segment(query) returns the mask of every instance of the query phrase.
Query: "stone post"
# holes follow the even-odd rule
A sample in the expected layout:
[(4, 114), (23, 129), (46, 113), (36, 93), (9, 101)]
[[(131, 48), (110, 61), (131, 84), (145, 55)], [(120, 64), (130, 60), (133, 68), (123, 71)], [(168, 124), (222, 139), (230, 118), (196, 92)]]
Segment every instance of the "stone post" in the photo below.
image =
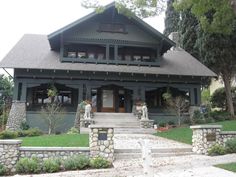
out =
[(92, 158), (95, 157), (100, 156), (106, 159), (111, 162), (113, 162), (114, 158), (114, 128), (107, 126), (101, 126), (91, 125), (90, 128), (90, 155)]
[(207, 154), (208, 149), (212, 147), (215, 144), (220, 144), (220, 134), (222, 126), (220, 125), (194, 125), (196, 126), (191, 126), (189, 127), (193, 130), (192, 141), (192, 151), (199, 154)]
[(16, 164), (18, 160), (20, 152), (19, 153), (19, 149), (21, 145), (22, 140), (0, 140), (0, 164), (3, 164), (6, 168), (8, 172), (14, 173), (16, 170)]
[(22, 122), (26, 121), (26, 103), (22, 101), (18, 101), (16, 100), (12, 102), (12, 104), (11, 108), (7, 122), (6, 129), (15, 130), (21, 129), (20, 128), (20, 126)]

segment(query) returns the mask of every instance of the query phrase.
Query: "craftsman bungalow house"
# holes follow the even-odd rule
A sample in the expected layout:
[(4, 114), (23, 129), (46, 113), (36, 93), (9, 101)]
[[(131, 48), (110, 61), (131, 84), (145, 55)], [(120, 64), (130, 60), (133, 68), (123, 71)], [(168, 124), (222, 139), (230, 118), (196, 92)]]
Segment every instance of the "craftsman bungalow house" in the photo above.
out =
[(66, 111), (66, 127), (72, 127), (77, 105), (83, 100), (91, 100), (92, 104), (93, 110), (97, 112), (123, 112), (128, 113), (132, 112), (132, 107), (137, 101), (141, 100), (146, 102), (150, 112), (156, 112), (161, 111), (163, 104), (162, 94), (170, 87), (175, 93), (177, 91), (185, 95), (189, 98), (190, 106), (200, 105), (200, 87), (205, 77), (211, 77), (216, 75), (183, 49), (174, 49), (175, 43), (143, 21), (135, 16), (127, 17), (117, 12), (114, 2), (105, 7), (104, 12), (98, 14), (94, 12), (48, 35), (25, 34), (21, 39), (0, 63), (1, 68), (14, 68), (14, 95), (13, 99), (25, 103), (26, 107), (26, 118), (29, 124), (34, 126), (41, 123), (39, 111), (42, 105), (49, 102), (47, 94), (47, 90), (52, 83), (58, 90), (58, 100), (63, 106)]

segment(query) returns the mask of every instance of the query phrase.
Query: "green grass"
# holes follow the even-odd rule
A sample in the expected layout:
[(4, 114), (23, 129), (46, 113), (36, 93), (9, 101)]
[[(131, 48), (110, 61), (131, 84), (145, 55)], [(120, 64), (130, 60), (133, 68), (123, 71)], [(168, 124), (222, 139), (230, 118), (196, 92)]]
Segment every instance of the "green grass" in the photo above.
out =
[[(157, 136), (163, 137), (165, 138), (174, 140), (188, 144), (192, 144), (192, 131), (189, 127), (180, 127), (171, 129), (165, 132), (158, 132), (154, 134)], [(223, 127), (222, 131), (236, 131), (236, 120), (230, 120), (232, 121), (227, 121), (217, 122), (213, 124), (222, 125)]]
[(88, 147), (89, 145), (89, 138), (88, 134), (61, 134), (59, 135), (46, 135), (34, 137), (30, 137), (18, 138), (22, 140), (23, 140), (22, 145), (23, 146), (34, 146), (55, 147)]
[(234, 163), (230, 163), (224, 164), (214, 165), (217, 167), (227, 170), (234, 172), (236, 172), (236, 162)]

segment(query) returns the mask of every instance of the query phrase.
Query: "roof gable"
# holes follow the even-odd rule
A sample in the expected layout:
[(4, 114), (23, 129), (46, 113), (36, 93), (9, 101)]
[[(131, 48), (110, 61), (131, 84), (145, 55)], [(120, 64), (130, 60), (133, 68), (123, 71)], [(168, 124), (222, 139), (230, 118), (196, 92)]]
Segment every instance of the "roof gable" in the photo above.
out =
[[(57, 48), (60, 43), (60, 36), (63, 35), (63, 36), (69, 32), (75, 33), (77, 30), (77, 33), (82, 34), (88, 37), (94, 37), (95, 33), (90, 31), (93, 30), (89, 28), (85, 29), (84, 25), (102, 16), (106, 16), (108, 18), (114, 15), (110, 13), (110, 11), (114, 11), (115, 7), (115, 2), (114, 2), (106, 6), (105, 5), (105, 10), (101, 13), (92, 12), (92, 13), (56, 31), (48, 35), (48, 38), (52, 49), (53, 49)], [(136, 38), (137, 36), (139, 37), (138, 41), (158, 43), (157, 40), (162, 42), (163, 48), (162, 46), (163, 50), (162, 53), (167, 52), (166, 51), (176, 44), (152, 27), (136, 16), (132, 16), (129, 18), (121, 14), (118, 15), (121, 17), (123, 17), (123, 21), (126, 17), (126, 21), (129, 21), (130, 25), (129, 24), (127, 28), (132, 31), (135, 30), (137, 31)], [(105, 39), (110, 37), (115, 38), (121, 39), (123, 38), (127, 39), (127, 36), (131, 37), (131, 39), (129, 37), (128, 40), (133, 40), (135, 37), (131, 32), (130, 34), (125, 36), (120, 34), (114, 33), (99, 33), (100, 36), (96, 36), (96, 37), (105, 38)], [(139, 28), (138, 29), (134, 27), (135, 25)], [(76, 34), (72, 34), (72, 36), (74, 35)], [(147, 41), (148, 39), (149, 37), (149, 41)], [(95, 34), (98, 35), (98, 33)], [(95, 30), (97, 29), (92, 29)]]

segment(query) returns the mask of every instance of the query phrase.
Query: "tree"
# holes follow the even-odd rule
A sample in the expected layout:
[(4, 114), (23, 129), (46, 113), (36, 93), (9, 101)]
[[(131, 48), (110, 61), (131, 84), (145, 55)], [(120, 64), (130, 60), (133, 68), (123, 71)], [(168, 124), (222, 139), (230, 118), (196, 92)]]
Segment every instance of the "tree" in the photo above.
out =
[[(115, 4), (118, 11), (118, 12), (126, 15), (129, 16), (133, 14), (135, 14), (141, 18), (145, 18), (147, 17), (159, 15), (160, 13), (164, 11), (165, 7), (165, 4), (166, 0), (115, 0), (116, 4)], [(97, 12), (101, 12), (104, 8), (99, 1), (100, 0), (82, 0), (82, 1), (81, 5), (86, 8), (92, 8), (97, 10)]]
[(2, 127), (3, 130), (7, 121), (7, 119), (11, 105), (12, 98), (13, 94), (13, 81), (11, 77), (7, 77), (3, 75), (0, 75), (0, 90), (1, 94), (0, 99), (0, 124)]
[(186, 98), (184, 96), (180, 95), (173, 97), (172, 94), (167, 91), (167, 92), (162, 95), (163, 98), (166, 102), (168, 107), (172, 110), (174, 110), (175, 113), (178, 119), (178, 123), (179, 127), (181, 125), (181, 121), (183, 113), (184, 113), (189, 106), (189, 102), (186, 102)]
[(204, 32), (203, 31), (198, 33), (198, 37), (197, 44), (199, 49), (200, 55), (204, 64), (205, 64), (222, 77), (225, 87), (227, 106), (228, 110), (232, 117), (233, 115), (234, 117), (234, 110), (232, 97), (231, 90), (231, 79), (234, 72), (234, 67), (235, 63), (234, 61), (236, 57), (236, 31), (234, 31), (231, 35), (215, 34)]
[(171, 32), (177, 32), (178, 30), (179, 20), (180, 16), (179, 12), (178, 12), (174, 9), (173, 4), (174, 0), (168, 0), (167, 3), (167, 7), (165, 13), (165, 27), (164, 32), (163, 32), (165, 36), (169, 36)]
[(199, 24), (198, 20), (196, 18), (190, 11), (191, 10), (185, 10), (181, 12), (181, 19), (179, 22), (179, 29), (178, 29), (180, 37), (180, 46), (185, 50), (195, 57), (198, 58), (199, 58), (199, 53), (198, 49), (196, 45), (196, 41), (198, 37), (197, 32), (198, 32)]
[(56, 128), (63, 117), (62, 114), (63, 111), (62, 111), (60, 103), (56, 100), (57, 98), (57, 90), (55, 86), (53, 86), (48, 90), (47, 94), (51, 101), (52, 102), (48, 103), (44, 106), (41, 109), (42, 118), (43, 118), (45, 122), (48, 126), (48, 134), (56, 133), (55, 132)]
[(232, 0), (176, 0), (174, 5), (176, 9), (181, 11), (189, 9), (199, 21), (202, 28), (204, 32), (222, 34), (228, 35), (233, 33), (234, 27), (234, 21), (235, 15), (232, 4)]

